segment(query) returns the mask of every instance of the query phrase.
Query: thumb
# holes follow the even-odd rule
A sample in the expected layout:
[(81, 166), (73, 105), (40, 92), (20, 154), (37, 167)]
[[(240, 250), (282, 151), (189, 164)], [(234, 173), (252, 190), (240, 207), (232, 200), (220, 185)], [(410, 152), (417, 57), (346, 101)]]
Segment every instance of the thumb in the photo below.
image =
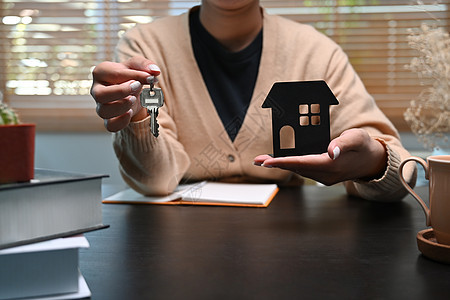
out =
[[(338, 159), (341, 153), (341, 151), (340, 147), (336, 145), (337, 146), (331, 147), (329, 145), (328, 150), (328, 154), (331, 159), (334, 160)], [(331, 143), (330, 144), (331, 146)]]
[(340, 136), (332, 140), (329, 145), (327, 151), (330, 158), (334, 160), (338, 159), (339, 156), (346, 150), (348, 142), (348, 139), (351, 139), (351, 130), (348, 130), (343, 132)]
[(368, 143), (371, 139), (366, 131), (362, 129), (353, 128), (345, 131), (338, 137), (331, 141), (328, 147), (328, 154), (334, 161), (345, 152), (356, 151), (360, 151), (366, 147)]

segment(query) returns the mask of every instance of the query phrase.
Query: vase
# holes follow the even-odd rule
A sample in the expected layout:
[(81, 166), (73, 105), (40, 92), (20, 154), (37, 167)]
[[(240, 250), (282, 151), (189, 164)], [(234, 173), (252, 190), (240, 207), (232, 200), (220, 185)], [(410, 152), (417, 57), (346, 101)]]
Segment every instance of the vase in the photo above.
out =
[(19, 124), (17, 125), (4, 125), (0, 126), (0, 184), (18, 182), (24, 182), (29, 181), (34, 178), (34, 164), (35, 142), (35, 124)]

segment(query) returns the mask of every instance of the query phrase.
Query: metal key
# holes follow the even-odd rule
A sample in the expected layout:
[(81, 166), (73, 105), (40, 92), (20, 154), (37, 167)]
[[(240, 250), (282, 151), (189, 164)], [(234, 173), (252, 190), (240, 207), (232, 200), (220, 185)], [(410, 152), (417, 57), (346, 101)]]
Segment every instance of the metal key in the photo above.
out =
[(159, 107), (163, 106), (164, 102), (164, 96), (162, 90), (159, 88), (155, 88), (152, 83), (151, 88), (144, 88), (141, 93), (140, 97), (141, 105), (147, 109), (151, 117), (150, 122), (150, 127), (152, 134), (157, 138), (159, 134), (159, 125), (157, 121), (158, 111)]

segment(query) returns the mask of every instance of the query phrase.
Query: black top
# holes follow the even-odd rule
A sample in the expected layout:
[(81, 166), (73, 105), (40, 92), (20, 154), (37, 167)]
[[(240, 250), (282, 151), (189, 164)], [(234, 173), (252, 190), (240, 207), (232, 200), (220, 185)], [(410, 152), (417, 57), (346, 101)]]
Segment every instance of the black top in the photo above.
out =
[(190, 28), (191, 40), (195, 57), (205, 83), (218, 113), (229, 136), (233, 142), (244, 120), (253, 92), (258, 73), (259, 66), (262, 49), (262, 30), (248, 47), (238, 52), (231, 52), (226, 49), (204, 28), (199, 19), (199, 11), (197, 10), (190, 13)]

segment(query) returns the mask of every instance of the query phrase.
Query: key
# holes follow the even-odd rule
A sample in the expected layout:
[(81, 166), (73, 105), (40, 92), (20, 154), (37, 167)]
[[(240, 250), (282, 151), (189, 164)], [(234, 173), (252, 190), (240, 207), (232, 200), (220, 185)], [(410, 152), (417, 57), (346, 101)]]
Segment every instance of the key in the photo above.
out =
[(156, 88), (152, 85), (148, 88), (144, 88), (141, 93), (140, 97), (141, 105), (147, 109), (150, 115), (150, 129), (152, 133), (157, 138), (159, 134), (159, 125), (157, 121), (158, 111), (159, 107), (163, 106), (164, 102), (164, 96), (162, 91), (160, 88)]

